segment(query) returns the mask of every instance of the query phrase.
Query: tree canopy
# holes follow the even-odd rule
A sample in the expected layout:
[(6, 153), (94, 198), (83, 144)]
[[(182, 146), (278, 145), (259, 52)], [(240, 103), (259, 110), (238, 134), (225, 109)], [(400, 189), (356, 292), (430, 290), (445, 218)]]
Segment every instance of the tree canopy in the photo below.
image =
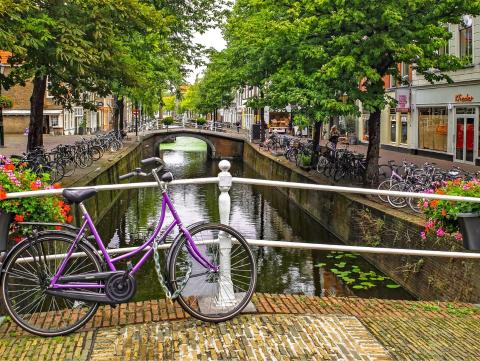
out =
[(386, 104), (391, 104), (395, 101), (386, 96), (383, 78), (389, 74), (405, 84), (407, 80), (400, 77), (397, 65), (402, 62), (410, 65), (415, 72), (431, 82), (450, 81), (448, 72), (462, 67), (469, 61), (450, 54), (440, 54), (438, 50), (446, 45), (451, 36), (445, 24), (461, 24), (465, 14), (477, 15), (480, 11), (480, 3), (460, 0), (381, 0), (376, 2), (356, 0), (238, 0), (232, 10), (224, 28), (227, 48), (224, 52), (229, 63), (228, 71), (233, 73), (236, 85), (246, 84), (257, 86), (265, 92), (265, 98), (259, 103), (279, 108), (290, 104), (298, 106), (300, 112), (312, 122), (324, 120), (333, 115), (359, 114), (358, 102), (370, 113), (367, 183), (373, 181), (376, 175), (378, 162), (380, 113)]

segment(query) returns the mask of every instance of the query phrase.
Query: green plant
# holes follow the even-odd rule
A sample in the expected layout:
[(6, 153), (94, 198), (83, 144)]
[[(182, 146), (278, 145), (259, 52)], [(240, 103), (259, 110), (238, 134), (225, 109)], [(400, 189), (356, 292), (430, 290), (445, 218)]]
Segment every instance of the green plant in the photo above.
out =
[(166, 117), (162, 119), (162, 124), (163, 124), (168, 127), (169, 126), (173, 124), (174, 122), (174, 121), (173, 117)]
[(196, 119), (196, 124), (199, 125), (203, 125), (207, 123), (207, 120), (204, 118), (202, 117), (200, 117)]
[[(424, 231), (420, 233), (423, 240), (428, 237), (445, 238), (451, 238), (457, 241), (462, 241), (462, 236), (459, 231), (459, 227), (456, 216), (460, 213), (473, 213), (480, 212), (480, 204), (469, 202), (455, 202), (435, 199), (430, 201), (424, 200), (420, 206), (427, 219)], [(480, 197), (480, 181), (476, 179), (470, 181), (466, 181), (459, 179), (446, 182), (440, 187), (436, 189), (431, 189), (426, 192), (442, 195), (449, 195), (471, 197)]]
[[(59, 184), (50, 185), (50, 174), (46, 173), (38, 174), (28, 167), (26, 163), (21, 163), (14, 161), (0, 155), (0, 212), (13, 214), (15, 222), (30, 221), (55, 222), (70, 222), (74, 219), (69, 213), (71, 208), (57, 197), (32, 197), (17, 199), (6, 199), (6, 194), (12, 192), (29, 191), (45, 189), (60, 188)], [(13, 226), (13, 231), (18, 234), (13, 238), (17, 241), (21, 240), (20, 231)]]
[(12, 100), (5, 96), (0, 95), (0, 108), (10, 108), (14, 105), (13, 104)]
[(299, 164), (302, 166), (310, 166), (311, 164), (311, 155), (302, 153), (299, 153), (298, 156)]

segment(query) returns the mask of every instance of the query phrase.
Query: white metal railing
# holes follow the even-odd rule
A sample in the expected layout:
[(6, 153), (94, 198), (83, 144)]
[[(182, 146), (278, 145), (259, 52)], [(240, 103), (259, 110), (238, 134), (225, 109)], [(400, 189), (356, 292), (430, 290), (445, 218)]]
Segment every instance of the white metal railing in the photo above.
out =
[[(243, 184), (278, 187), (319, 191), (373, 195), (380, 195), (428, 199), (432, 199), (480, 203), (480, 198), (423, 193), (416, 193), (373, 189), (353, 187), (346, 187), (314, 184), (265, 180), (248, 178), (232, 177), (230, 173), (230, 163), (223, 159), (219, 164), (221, 172), (217, 177), (191, 179), (175, 180), (170, 185), (209, 184), (218, 184), (221, 192), (219, 199), (219, 210), (222, 223), (229, 224), (230, 208), (230, 201), (229, 190), (233, 184)], [(302, 243), (267, 240), (249, 240), (249, 244), (260, 246), (309, 249), (316, 250), (342, 251), (364, 253), (406, 255), (475, 259), (480, 259), (480, 253), (468, 252), (459, 252), (390, 248), (368, 247), (326, 244)], [(70, 189), (94, 189), (98, 191), (149, 188), (158, 187), (157, 182), (143, 182), (139, 183), (117, 184), (83, 187), (74, 187)], [(60, 195), (64, 189), (47, 190), (7, 193), (7, 199)], [(123, 248), (108, 251), (114, 253), (128, 253), (134, 248)]]

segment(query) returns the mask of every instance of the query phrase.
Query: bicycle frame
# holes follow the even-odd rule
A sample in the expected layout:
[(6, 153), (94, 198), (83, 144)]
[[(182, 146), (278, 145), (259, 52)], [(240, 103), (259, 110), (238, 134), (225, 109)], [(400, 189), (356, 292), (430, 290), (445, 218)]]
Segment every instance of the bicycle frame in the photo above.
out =
[[(183, 224), (170, 199), (165, 189), (162, 189), (162, 206), (160, 218), (154, 231), (148, 240), (136, 249), (128, 253), (113, 258), (108, 254), (103, 242), (85, 206), (81, 202), (79, 205), (84, 221), (73, 243), (52, 279), (49, 287), (54, 289), (77, 288), (87, 288), (96, 289), (106, 287), (102, 284), (94, 283), (81, 283), (77, 282), (71, 283), (58, 283), (59, 279), (64, 271), (68, 261), (77, 245), (80, 241), (85, 233), (88, 226), (94, 237), (108, 267), (110, 272), (116, 272), (117, 270), (114, 264), (119, 261), (127, 259), (137, 255), (148, 247), (150, 247), (141, 258), (127, 273), (133, 276), (154, 252), (152, 245), (156, 238), (160, 237), (158, 244), (164, 243), (167, 236), (171, 233), (176, 225), (187, 239), (187, 249), (190, 255), (201, 265), (211, 271), (218, 271), (218, 266), (212, 265), (208, 260), (204, 258), (194, 242), (189, 231)], [(160, 236), (160, 234), (165, 218), (167, 207), (173, 215), (174, 220)]]

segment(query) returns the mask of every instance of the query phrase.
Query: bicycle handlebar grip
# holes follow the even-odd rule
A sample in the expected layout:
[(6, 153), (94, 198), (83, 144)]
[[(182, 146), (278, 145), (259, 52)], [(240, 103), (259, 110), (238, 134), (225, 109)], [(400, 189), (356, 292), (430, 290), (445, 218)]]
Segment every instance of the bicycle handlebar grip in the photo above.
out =
[(164, 164), (162, 160), (160, 158), (156, 157), (152, 157), (150, 158), (144, 159), (139, 162), (143, 165), (158, 164)]
[(136, 172), (132, 172), (128, 173), (124, 175), (119, 176), (119, 180), (123, 180), (136, 176)]

